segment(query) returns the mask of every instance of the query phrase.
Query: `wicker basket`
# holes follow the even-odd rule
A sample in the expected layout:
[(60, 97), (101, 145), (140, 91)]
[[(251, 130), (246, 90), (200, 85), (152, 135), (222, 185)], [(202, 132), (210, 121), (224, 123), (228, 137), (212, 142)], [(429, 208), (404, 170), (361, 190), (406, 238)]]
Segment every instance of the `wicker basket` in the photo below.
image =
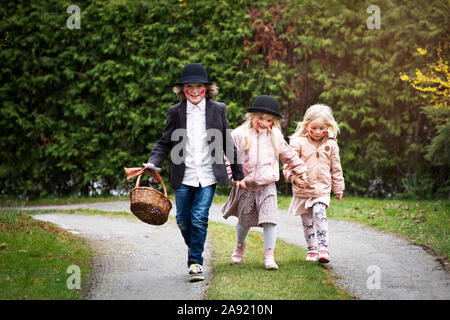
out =
[(163, 225), (168, 219), (169, 213), (172, 207), (170, 200), (168, 200), (167, 195), (166, 188), (161, 178), (160, 180), (163, 188), (164, 194), (154, 188), (148, 187), (141, 187), (139, 186), (141, 175), (139, 175), (135, 186), (130, 193), (130, 210), (143, 222), (153, 225)]

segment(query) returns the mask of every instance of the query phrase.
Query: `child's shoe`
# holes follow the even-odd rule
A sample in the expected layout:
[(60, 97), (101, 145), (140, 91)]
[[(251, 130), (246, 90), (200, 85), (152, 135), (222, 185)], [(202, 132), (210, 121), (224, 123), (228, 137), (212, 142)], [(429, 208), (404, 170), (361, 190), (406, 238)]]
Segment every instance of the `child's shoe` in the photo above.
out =
[(267, 249), (266, 251), (265, 249), (264, 264), (264, 268), (267, 270), (278, 270), (278, 266), (275, 261), (274, 258), (274, 253), (273, 249)]
[(329, 263), (330, 261), (329, 253), (325, 250), (319, 250), (319, 262), (322, 263)]
[(245, 244), (236, 244), (236, 245), (232, 254), (230, 258), (230, 264), (242, 264), (243, 262), (243, 257), (245, 248)]
[(317, 251), (313, 250), (312, 251), (308, 251), (307, 254), (306, 259), (304, 260), (311, 262), (315, 262), (319, 260), (319, 257)]
[(191, 264), (189, 268), (189, 281), (192, 282), (203, 281), (205, 278), (203, 269), (202, 265), (198, 264)]

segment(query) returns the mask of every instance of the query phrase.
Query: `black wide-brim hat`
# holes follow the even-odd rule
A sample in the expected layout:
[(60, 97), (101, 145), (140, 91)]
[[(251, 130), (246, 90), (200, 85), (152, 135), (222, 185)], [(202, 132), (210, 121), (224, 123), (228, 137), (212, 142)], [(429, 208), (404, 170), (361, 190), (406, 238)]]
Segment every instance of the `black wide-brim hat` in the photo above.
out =
[(273, 115), (279, 118), (283, 117), (281, 113), (280, 112), (280, 106), (278, 102), (274, 97), (267, 95), (261, 95), (256, 98), (253, 103), (251, 107), (247, 108), (248, 113), (249, 112), (259, 112), (268, 113)]
[(181, 74), (181, 78), (179, 82), (175, 82), (177, 86), (182, 86), (183, 84), (192, 83), (197, 83), (206, 84), (208, 85), (213, 83), (208, 81), (208, 74), (206, 70), (201, 64), (197, 63), (190, 63), (192, 64), (188, 64), (182, 69)]

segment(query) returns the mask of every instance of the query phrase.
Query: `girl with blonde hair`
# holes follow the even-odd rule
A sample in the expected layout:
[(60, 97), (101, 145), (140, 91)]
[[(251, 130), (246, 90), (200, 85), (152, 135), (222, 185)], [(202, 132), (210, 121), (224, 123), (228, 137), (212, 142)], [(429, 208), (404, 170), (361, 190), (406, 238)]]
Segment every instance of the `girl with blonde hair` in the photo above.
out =
[[(242, 264), (247, 235), (251, 227), (262, 227), (265, 253), (264, 258), (264, 269), (275, 270), (279, 268), (274, 259), (274, 252), (277, 234), (276, 226), (278, 221), (277, 192), (275, 182), (279, 180), (279, 158), (293, 174), (300, 179), (306, 180), (305, 173), (307, 169), (304, 163), (285, 141), (279, 125), (280, 112), (277, 100), (271, 96), (263, 95), (257, 97), (251, 107), (247, 108), (246, 121), (232, 132), (233, 137), (243, 169), (245, 177), (241, 182), (235, 182), (228, 199), (222, 210), (225, 219), (232, 215), (238, 217), (238, 222), (236, 226), (236, 234), (237, 242), (230, 259), (231, 264)], [(228, 170), (230, 181), (231, 179), (231, 170)]]
[(333, 116), (331, 108), (322, 104), (316, 104), (307, 109), (303, 119), (298, 125), (296, 131), (290, 138), (290, 145), (307, 165), (308, 169), (308, 182), (301, 181), (289, 167), (284, 166), (283, 174), (292, 184), (293, 197), (288, 211), (294, 215), (301, 215), (304, 234), (308, 249), (306, 261), (317, 261), (327, 264), (330, 260), (328, 249), (328, 226), (326, 214), (326, 210), (329, 206), (331, 190), (335, 193), (337, 201), (342, 199), (345, 187), (343, 173), (340, 161), (339, 152), (336, 136), (340, 130)]

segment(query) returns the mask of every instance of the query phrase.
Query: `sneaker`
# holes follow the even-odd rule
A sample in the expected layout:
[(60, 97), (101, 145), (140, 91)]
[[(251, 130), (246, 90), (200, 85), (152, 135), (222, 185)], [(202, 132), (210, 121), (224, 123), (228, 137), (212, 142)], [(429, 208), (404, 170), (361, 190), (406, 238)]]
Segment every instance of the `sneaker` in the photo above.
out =
[(319, 257), (317, 251), (309, 251), (308, 250), (307, 255), (305, 260), (311, 262), (315, 262), (319, 260)]
[(192, 282), (201, 281), (205, 279), (202, 265), (198, 264), (191, 264), (189, 268), (189, 274), (190, 278), (189, 281)]
[(322, 263), (329, 263), (330, 261), (329, 253), (325, 250), (319, 250), (319, 262)]

